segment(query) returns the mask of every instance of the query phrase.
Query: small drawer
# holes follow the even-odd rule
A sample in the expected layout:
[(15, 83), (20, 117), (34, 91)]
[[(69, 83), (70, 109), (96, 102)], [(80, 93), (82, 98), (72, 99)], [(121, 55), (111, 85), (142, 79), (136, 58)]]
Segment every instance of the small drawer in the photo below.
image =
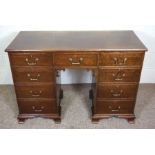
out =
[(136, 97), (138, 85), (132, 84), (105, 84), (103, 85), (98, 85), (97, 90), (97, 98), (110, 98), (108, 99), (112, 98), (110, 99), (123, 98), (134, 98)]
[(50, 66), (54, 63), (53, 62), (52, 54), (48, 53), (50, 54), (46, 53), (25, 53), (19, 52), (21, 53), (9, 53), (9, 56), (11, 65), (16, 66)]
[(20, 82), (53, 82), (54, 80), (54, 73), (52, 69), (47, 67), (34, 67), (36, 68), (32, 67), (14, 67), (12, 73), (13, 71), (13, 76), (15, 83)]
[(124, 101), (120, 100), (97, 100), (95, 109), (95, 113), (100, 114), (128, 114), (133, 113), (134, 108), (134, 104), (135, 104), (133, 100), (122, 100)]
[(42, 114), (51, 113), (55, 113), (57, 112), (56, 108), (57, 110), (56, 105), (56, 100), (48, 99), (44, 100), (46, 99), (42, 100), (44, 99), (18, 99), (19, 111), (21, 115), (21, 113), (30, 114)]
[(104, 52), (100, 54), (100, 65), (103, 66), (142, 66), (144, 55), (144, 53), (142, 52)]
[(139, 69), (101, 69), (100, 67), (99, 72), (99, 82), (138, 82), (140, 78), (140, 76), (141, 70)]
[(46, 83), (42, 85), (25, 86), (17, 86), (15, 87), (16, 91), (17, 98), (55, 98), (56, 96), (55, 88), (54, 84), (49, 84), (47, 85)]
[(96, 66), (98, 61), (98, 55), (96, 54), (84, 54), (80, 53), (82, 54), (77, 53), (77, 54), (64, 53), (60, 54), (62, 53), (58, 54), (57, 53), (53, 55), (54, 59), (54, 65), (57, 66)]

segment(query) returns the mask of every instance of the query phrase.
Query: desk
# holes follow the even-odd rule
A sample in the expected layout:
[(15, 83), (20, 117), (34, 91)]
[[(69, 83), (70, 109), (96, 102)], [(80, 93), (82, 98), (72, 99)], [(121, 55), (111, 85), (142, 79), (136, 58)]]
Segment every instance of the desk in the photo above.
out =
[(143, 44), (132, 31), (63, 31), (59, 32), (37, 31), (23, 31), (18, 34), (11, 44), (7, 47), (6, 52), (8, 52), (13, 78), (19, 111), (18, 119), (19, 123), (23, 123), (27, 118), (41, 117), (54, 119), (56, 121), (61, 121), (61, 108), (60, 103), (63, 96), (63, 91), (60, 84), (61, 70), (65, 70), (67, 68), (84, 69), (88, 69), (92, 71), (92, 85), (89, 94), (90, 98), (92, 101), (92, 121), (96, 122), (104, 118), (114, 117), (125, 118), (132, 124), (135, 118), (134, 110), (140, 77), (145, 51), (147, 51), (146, 47)]

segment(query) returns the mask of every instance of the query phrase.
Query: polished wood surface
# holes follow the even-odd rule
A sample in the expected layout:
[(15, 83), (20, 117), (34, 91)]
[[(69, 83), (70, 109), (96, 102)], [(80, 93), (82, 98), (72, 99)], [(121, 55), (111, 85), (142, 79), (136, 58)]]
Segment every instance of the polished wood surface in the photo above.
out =
[(52, 55), (49, 53), (36, 53), (28, 52), (26, 53), (17, 53), (11, 54), (10, 52), (10, 60), (12, 65), (17, 66), (48, 66), (53, 64), (52, 59)]
[(35, 83), (40, 82), (53, 82), (54, 78), (53, 72), (55, 72), (49, 67), (34, 67), (36, 68), (28, 67), (30, 68), (25, 67), (19, 68), (21, 67), (15, 67), (17, 68), (12, 68), (12, 71), (14, 75), (14, 81), (17, 82), (37, 82)]
[(15, 86), (16, 95), (17, 97), (17, 101), (19, 108), (18, 123), (22, 123), (28, 118), (40, 117), (53, 119), (56, 121), (60, 121), (60, 111), (59, 98), (62, 97), (60, 94), (62, 91), (56, 84), (58, 77), (57, 72), (53, 67), (53, 55), (50, 53), (41, 52), (37, 52), (33, 53), (34, 52), (30, 51), (25, 53), (18, 52), (14, 53), (10, 52), (9, 55), (12, 73)]
[(99, 84), (97, 87), (97, 98), (101, 98), (116, 99), (121, 98), (119, 99), (128, 98), (134, 98), (136, 97), (138, 85), (136, 84), (116, 84), (112, 83), (111, 85), (111, 83), (109, 84), (105, 83), (107, 84)]
[(116, 53), (112, 52), (102, 52), (100, 56), (100, 65), (103, 66), (109, 66), (113, 67), (115, 66), (119, 67), (124, 66), (128, 66), (133, 67), (131, 66), (139, 67), (139, 66), (141, 67), (143, 62), (144, 54), (143, 52), (114, 52)]
[(115, 101), (111, 100), (97, 100), (96, 105), (96, 110), (95, 108), (96, 113), (101, 114), (129, 114), (133, 113), (134, 105), (135, 102), (132, 100), (113, 100)]
[(56, 101), (51, 99), (18, 99), (18, 103), (19, 107), (21, 113), (30, 114), (44, 114), (57, 113), (56, 107), (55, 104)]
[(54, 66), (66, 66), (70, 67), (85, 66), (85, 67), (90, 66), (97, 66), (98, 64), (98, 54), (96, 53), (92, 53), (90, 52), (89, 54), (85, 52), (81, 53), (79, 53), (79, 52), (75, 54), (70, 53), (66, 53), (64, 52), (62, 53), (54, 53), (53, 60)]
[(43, 83), (45, 84), (34, 85), (30, 84), (32, 85), (26, 85), (22, 86), (20, 85), (16, 85), (16, 92), (17, 98), (52, 98), (56, 97), (56, 93), (54, 88), (54, 84), (51, 84), (47, 83), (49, 84)]
[(115, 69), (106, 69), (100, 68), (99, 71), (99, 82), (139, 82), (140, 77), (141, 69), (129, 68), (123, 69), (125, 68), (121, 69), (123, 68), (119, 69), (121, 68)]
[(7, 52), (12, 51), (10, 52), (21, 51), (73, 51), (88, 51), (125, 51), (144, 51), (148, 50), (146, 48), (138, 38), (133, 31), (52, 31), (54, 32), (46, 31), (22, 31), (24, 32), (20, 32), (13, 42), (8, 46), (6, 50)]
[(113, 117), (124, 118), (133, 123), (135, 118), (134, 109), (136, 101), (136, 97), (145, 53), (147, 49), (132, 31), (92, 31), (74, 32), (72, 31), (68, 32), (20, 32), (19, 34), (6, 50), (8, 52), (10, 61), (11, 68), (19, 109), (18, 122), (23, 123), (28, 118), (40, 117), (53, 119), (56, 121), (61, 121), (61, 107), (60, 103), (63, 96), (63, 91), (61, 88), (61, 71), (70, 68), (91, 70), (92, 74), (92, 82), (91, 89), (89, 92), (89, 96), (92, 102), (92, 121), (96, 122), (101, 119)]

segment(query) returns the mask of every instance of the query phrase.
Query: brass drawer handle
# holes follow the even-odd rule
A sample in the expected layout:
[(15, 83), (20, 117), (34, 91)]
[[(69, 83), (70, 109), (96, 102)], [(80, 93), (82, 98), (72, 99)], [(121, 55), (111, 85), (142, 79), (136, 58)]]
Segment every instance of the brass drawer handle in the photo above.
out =
[(74, 63), (73, 58), (69, 58), (68, 60), (70, 61), (72, 65), (79, 65), (83, 62), (83, 58), (79, 58), (79, 59), (76, 63), (76, 60)]
[(33, 97), (37, 97), (41, 96), (42, 92), (41, 90), (39, 91), (33, 91), (31, 90), (30, 92)]
[(30, 72), (29, 74), (28, 72), (27, 77), (29, 77), (29, 80), (32, 81), (38, 81), (40, 76), (40, 74), (37, 74), (36, 78), (32, 78)]
[(119, 57), (121, 58), (115, 58), (117, 57), (113, 58), (115, 66), (116, 65), (125, 65), (127, 62), (127, 58), (126, 57), (124, 58)]
[(109, 110), (110, 108), (113, 113), (114, 112), (118, 112), (121, 108), (119, 105), (117, 109), (111, 109), (111, 108), (113, 107), (109, 106)]
[(123, 91), (123, 90), (116, 91), (112, 90), (110, 91), (113, 97), (120, 97), (122, 95)]
[(41, 106), (40, 109), (36, 109), (35, 105), (34, 107), (33, 105), (32, 108), (35, 112), (42, 112), (44, 108), (44, 106)]
[(39, 60), (39, 58), (33, 58), (32, 54), (30, 57), (30, 58), (31, 59), (27, 58), (24, 60), (26, 61), (28, 65), (33, 66), (31, 65), (36, 65)]
[(115, 97), (120, 97), (122, 95), (119, 93), (113, 93), (112, 96)]
[(123, 79), (126, 75), (123, 71), (120, 71), (115, 74), (112, 74), (112, 76), (113, 76), (115, 81), (122, 81)]

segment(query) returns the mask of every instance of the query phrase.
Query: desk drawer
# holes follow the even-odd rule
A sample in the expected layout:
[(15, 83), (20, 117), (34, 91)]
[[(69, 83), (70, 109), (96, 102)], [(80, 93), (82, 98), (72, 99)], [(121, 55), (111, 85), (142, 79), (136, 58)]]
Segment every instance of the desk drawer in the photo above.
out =
[(79, 54), (80, 53), (74, 54), (67, 53), (57, 54), (58, 53), (54, 54), (54, 65), (59, 66), (96, 66), (98, 61), (98, 55), (96, 54), (81, 54), (83, 53)]
[(103, 66), (142, 66), (144, 55), (144, 53), (142, 52), (104, 52), (100, 54), (100, 65)]
[(100, 98), (110, 98), (108, 99), (112, 98), (110, 99), (123, 98), (134, 98), (136, 97), (137, 89), (138, 85), (132, 84), (105, 84), (103, 85), (98, 85), (97, 90), (97, 97)]
[(128, 100), (121, 101), (123, 100), (114, 100), (116, 101), (110, 100), (98, 100), (96, 103), (96, 113), (103, 114), (126, 114), (133, 113), (134, 105), (134, 101), (132, 100), (126, 101)]
[(54, 80), (54, 73), (52, 69), (47, 67), (31, 67), (33, 68), (27, 67), (15, 67), (12, 72), (13, 72), (14, 81), (17, 82), (53, 82)]
[(140, 74), (141, 70), (139, 69), (101, 69), (100, 67), (99, 72), (99, 82), (139, 82), (140, 76)]
[(52, 113), (56, 113), (56, 100), (49, 99), (47, 100), (43, 99), (45, 100), (41, 99), (18, 99), (18, 101), (19, 109), (20, 113), (31, 114), (41, 114)]
[(17, 98), (52, 98), (56, 97), (55, 87), (54, 84), (45, 84), (43, 85), (24, 86), (16, 86), (16, 92)]
[(52, 60), (53, 62), (52, 54), (44, 53), (36, 53), (32, 52), (34, 53), (9, 53), (9, 57), (10, 59), (11, 65), (16, 66), (49, 66), (53, 64)]

